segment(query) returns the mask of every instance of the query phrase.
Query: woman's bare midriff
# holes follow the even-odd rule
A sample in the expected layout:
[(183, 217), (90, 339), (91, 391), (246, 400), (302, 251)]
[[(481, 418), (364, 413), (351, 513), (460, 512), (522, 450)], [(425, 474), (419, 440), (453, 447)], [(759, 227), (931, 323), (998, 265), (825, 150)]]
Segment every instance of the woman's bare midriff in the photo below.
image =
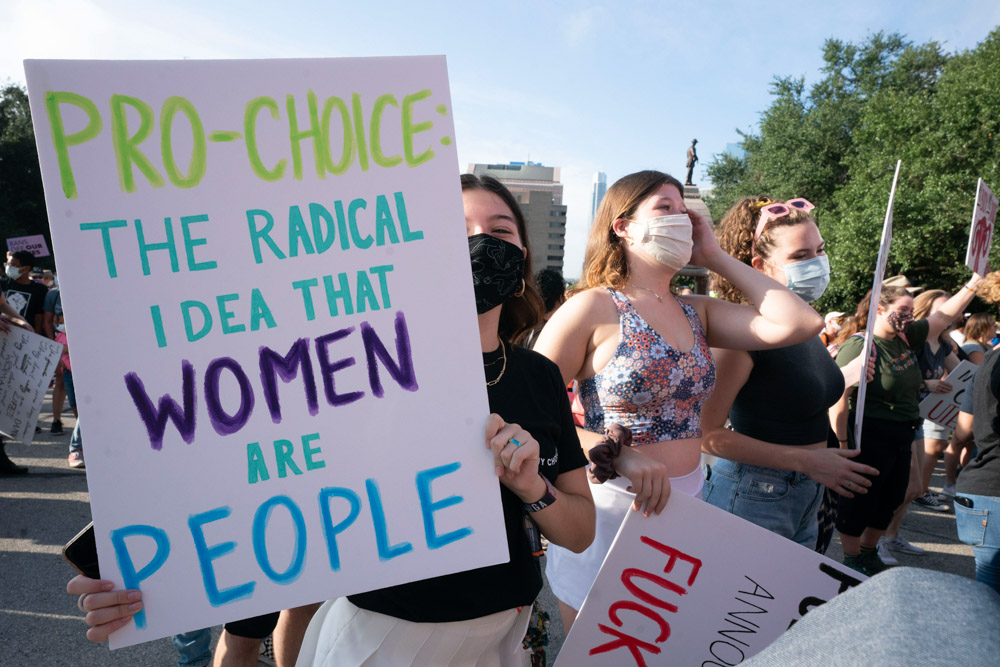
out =
[(701, 457), (701, 437), (664, 441), (634, 446), (634, 448), (666, 465), (670, 477), (679, 477), (690, 473), (696, 469), (700, 463)]

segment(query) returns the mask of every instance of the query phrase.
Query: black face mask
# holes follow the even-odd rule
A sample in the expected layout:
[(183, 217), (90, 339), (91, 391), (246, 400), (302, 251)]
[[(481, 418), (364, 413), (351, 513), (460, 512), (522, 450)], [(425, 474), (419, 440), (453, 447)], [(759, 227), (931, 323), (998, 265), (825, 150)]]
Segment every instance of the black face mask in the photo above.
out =
[(468, 237), (470, 256), (472, 267), (477, 313), (482, 314), (502, 304), (513, 296), (521, 288), (525, 261), (523, 250), (518, 246), (485, 233)]

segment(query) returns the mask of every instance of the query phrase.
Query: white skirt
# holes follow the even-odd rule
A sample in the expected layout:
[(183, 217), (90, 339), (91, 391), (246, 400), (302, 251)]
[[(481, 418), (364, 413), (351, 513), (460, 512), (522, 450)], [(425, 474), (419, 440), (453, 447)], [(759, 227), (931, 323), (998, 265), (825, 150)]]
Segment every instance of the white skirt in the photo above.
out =
[[(579, 554), (550, 543), (546, 552), (546, 576), (555, 598), (574, 609), (579, 610), (591, 588), (617, 534), (635, 498), (634, 494), (626, 491), (629, 480), (622, 477), (599, 484), (591, 483), (590, 487), (596, 509), (596, 528), (594, 541), (585, 551)], [(703, 470), (701, 465), (686, 475), (670, 479), (672, 492), (679, 492), (699, 499), (704, 479)]]
[(306, 631), (295, 667), (386, 667), (409, 666), (502, 667), (509, 665), (528, 665), (528, 654), (521, 646), (531, 614), (531, 605), (465, 621), (441, 623), (416, 623), (359, 608), (343, 597), (325, 602), (313, 617)]

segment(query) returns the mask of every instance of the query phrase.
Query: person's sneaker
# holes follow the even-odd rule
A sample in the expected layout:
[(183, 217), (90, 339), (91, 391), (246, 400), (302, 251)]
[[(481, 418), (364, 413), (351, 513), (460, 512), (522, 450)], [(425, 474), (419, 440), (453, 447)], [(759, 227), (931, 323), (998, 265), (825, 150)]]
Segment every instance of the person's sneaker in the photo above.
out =
[(842, 564), (866, 576), (871, 576), (872, 574), (867, 568), (860, 555), (856, 556), (851, 556), (845, 555), (842, 560)]
[(81, 451), (74, 451), (69, 454), (68, 459), (68, 463), (71, 468), (85, 468), (85, 464), (83, 455)]
[(889, 548), (896, 551), (913, 555), (923, 555), (927, 552), (922, 548), (910, 543), (901, 537), (898, 536), (892, 539), (880, 538), (880, 545), (884, 539)]
[(894, 566), (899, 564), (898, 560), (893, 555), (890, 549), (889, 543), (884, 536), (879, 539), (876, 550), (878, 556), (884, 565)]
[(926, 509), (942, 512), (949, 512), (949, 506), (939, 501), (936, 495), (927, 492), (922, 496), (915, 499), (912, 502)]
[(60, 435), (64, 434), (63, 426), (60, 420), (54, 420), (51, 426), (50, 431), (51, 435)]
[(937, 494), (939, 498), (942, 498), (948, 500), (953, 499), (956, 495), (956, 485), (946, 483), (943, 487), (941, 493)]
[(880, 558), (876, 549), (868, 549), (862, 548), (858, 558), (869, 574), (869, 576), (873, 576), (888, 569), (890, 569), (891, 565), (883, 562)]

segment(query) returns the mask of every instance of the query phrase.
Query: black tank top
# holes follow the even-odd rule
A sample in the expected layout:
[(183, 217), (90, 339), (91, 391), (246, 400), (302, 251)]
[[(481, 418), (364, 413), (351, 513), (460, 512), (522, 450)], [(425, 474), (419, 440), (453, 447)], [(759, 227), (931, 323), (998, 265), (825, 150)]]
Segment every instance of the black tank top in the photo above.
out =
[(786, 445), (806, 445), (827, 441), (829, 429), (828, 410), (843, 394), (845, 386), (842, 372), (817, 336), (799, 344), (778, 349), (749, 352), (754, 364), (751, 374), (735, 399), (730, 412), (730, 420), (736, 432), (767, 442)]

